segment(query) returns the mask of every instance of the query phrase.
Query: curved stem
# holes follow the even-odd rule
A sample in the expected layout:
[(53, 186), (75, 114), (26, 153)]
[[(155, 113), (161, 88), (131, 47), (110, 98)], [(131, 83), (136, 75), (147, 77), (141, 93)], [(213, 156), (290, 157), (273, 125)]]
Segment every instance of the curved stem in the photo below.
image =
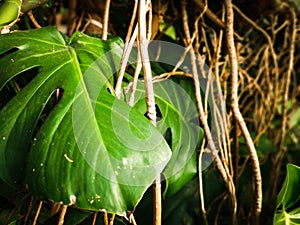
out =
[(234, 38), (233, 33), (234, 35), (233, 20), (234, 22), (233, 8), (231, 0), (225, 0), (225, 5), (227, 14), (226, 19), (226, 36), (229, 55), (230, 60), (231, 64), (231, 80), (232, 84), (231, 97), (231, 101), (232, 101), (231, 105), (234, 117), (240, 128), (245, 139), (246, 143), (250, 156), (252, 160), (254, 176), (255, 180), (256, 197), (255, 214), (255, 220), (253, 224), (258, 224), (261, 211), (262, 203), (262, 188), (261, 175), (258, 157), (256, 151), (253, 141), (251, 138), (250, 134), (239, 108), (238, 95), (238, 64), (236, 51), (235, 46)]

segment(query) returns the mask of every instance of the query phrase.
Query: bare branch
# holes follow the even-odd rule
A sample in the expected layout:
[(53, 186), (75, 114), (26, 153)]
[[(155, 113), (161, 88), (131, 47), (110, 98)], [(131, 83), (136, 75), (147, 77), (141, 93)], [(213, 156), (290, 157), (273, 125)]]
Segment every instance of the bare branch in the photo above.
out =
[(103, 20), (103, 27), (102, 38), (103, 40), (107, 40), (108, 27), (109, 17), (110, 1), (111, 0), (106, 0), (105, 5)]
[(225, 0), (225, 5), (227, 14), (226, 19), (226, 34), (227, 44), (231, 66), (231, 83), (232, 81), (231, 99), (232, 103), (231, 104), (233, 112), (234, 117), (240, 128), (244, 136), (249, 153), (252, 160), (255, 180), (256, 192), (256, 201), (255, 210), (256, 218), (253, 224), (258, 224), (259, 220), (259, 216), (261, 212), (262, 202), (262, 188), (261, 175), (258, 157), (256, 151), (253, 141), (251, 138), (250, 134), (239, 108), (238, 95), (238, 63), (233, 34), (234, 34), (233, 22), (234, 22), (233, 8), (231, 0)]

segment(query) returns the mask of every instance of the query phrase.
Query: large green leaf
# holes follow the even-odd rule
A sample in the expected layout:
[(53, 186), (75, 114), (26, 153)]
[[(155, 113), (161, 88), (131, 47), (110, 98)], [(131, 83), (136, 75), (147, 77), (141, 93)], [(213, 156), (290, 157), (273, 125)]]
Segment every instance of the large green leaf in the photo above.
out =
[[(166, 196), (171, 195), (177, 192), (195, 176), (197, 172), (197, 144), (202, 141), (204, 134), (198, 122), (198, 114), (195, 102), (183, 88), (173, 81), (169, 80), (165, 80), (165, 81), (154, 83), (155, 100), (162, 117), (157, 124), (158, 128), (162, 134), (169, 135), (166, 139), (169, 139), (171, 150), (172, 148), (172, 156), (163, 173), (167, 184), (165, 192)], [(135, 98), (135, 107), (139, 109), (142, 113), (145, 111), (145, 93), (142, 82), (138, 82)]]
[[(19, 185), (23, 182), (28, 186), (30, 191), (41, 199), (48, 199), (66, 204), (75, 203), (77, 207), (93, 210), (104, 210), (122, 215), (134, 208), (145, 191), (168, 162), (171, 153), (169, 147), (160, 134), (144, 116), (110, 94), (107, 90), (113, 91), (111, 84), (108, 80), (114, 80), (112, 76), (118, 69), (114, 67), (119, 64), (122, 51), (120, 39), (116, 38), (107, 41), (103, 41), (85, 35), (81, 33), (75, 33), (70, 40), (59, 33), (56, 29), (50, 27), (37, 30), (16, 33), (0, 36), (0, 61), (1, 67), (0, 88), (19, 74), (33, 68), (39, 68), (36, 76), (0, 110), (0, 177), (9, 183)], [(37, 126), (40, 116), (52, 95), (58, 88), (63, 96), (46, 117), (41, 125)], [(148, 144), (152, 147), (144, 149)]]
[(277, 205), (273, 224), (280, 225), (288, 225), (292, 224), (293, 225), (300, 224), (300, 169), (297, 165), (289, 164), (287, 166), (287, 173), (286, 178), (282, 187), (277, 197)]

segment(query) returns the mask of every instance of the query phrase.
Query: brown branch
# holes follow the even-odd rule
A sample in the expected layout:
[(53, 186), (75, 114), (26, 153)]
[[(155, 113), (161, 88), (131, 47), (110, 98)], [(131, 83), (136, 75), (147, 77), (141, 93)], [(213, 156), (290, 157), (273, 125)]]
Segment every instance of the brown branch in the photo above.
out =
[(120, 98), (121, 92), (121, 88), (124, 75), (127, 62), (128, 62), (129, 55), (131, 51), (133, 44), (136, 39), (138, 31), (138, 26), (137, 24), (134, 31), (132, 35), (132, 32), (133, 28), (135, 19), (136, 17), (138, 5), (138, 0), (135, 0), (135, 3), (133, 11), (132, 16), (128, 30), (125, 41), (123, 53), (121, 61), (121, 67), (118, 75), (118, 79), (116, 84), (115, 91), (117, 97)]
[(58, 225), (63, 225), (64, 223), (65, 213), (66, 215), (68, 205), (63, 205), (61, 208), (60, 217), (59, 215)]
[(70, 198), (70, 203), (67, 205), (61, 205), (61, 210), (58, 222), (58, 225), (63, 225), (65, 216), (67, 211), (68, 206), (75, 205), (76, 201), (76, 197), (75, 195), (71, 195)]
[(125, 41), (125, 45), (129, 43), (133, 28), (135, 19), (136, 17), (138, 5), (138, 0), (135, 0), (134, 8), (132, 13), (132, 17), (129, 25), (128, 30)]
[(103, 27), (102, 36), (102, 40), (107, 40), (108, 27), (109, 17), (110, 1), (111, 0), (106, 0), (105, 5), (103, 20)]
[(35, 225), (37, 222), (40, 212), (40, 211), (42, 207), (43, 201), (40, 201), (35, 215), (32, 225)]
[(243, 13), (239, 8), (232, 4), (232, 8), (244, 19), (252, 26), (257, 30), (261, 32), (265, 37), (266, 38), (269, 45), (273, 60), (273, 61), (276, 71), (278, 71), (278, 69), (277, 56), (273, 47), (272, 39), (271, 38), (265, 30), (259, 26), (252, 20)]
[[(206, 16), (221, 29), (224, 30), (226, 29), (226, 26), (223, 21), (220, 20), (217, 15), (214, 14), (211, 10), (207, 8), (205, 11)], [(199, 0), (193, 0), (193, 2), (197, 5), (198, 5), (201, 10), (204, 10), (207, 5), (206, 5)], [(234, 34), (238, 41), (242, 41), (243, 38), (242, 37), (241, 38), (239, 34), (235, 33)]]
[[(218, 152), (213, 139), (210, 128), (207, 121), (208, 117), (203, 105), (201, 94), (200, 87), (199, 77), (196, 64), (196, 56), (194, 51), (190, 48), (190, 57), (192, 69), (193, 78), (195, 90), (195, 95), (197, 104), (197, 108), (199, 113), (199, 117), (205, 133), (207, 142), (211, 149), (210, 151), (213, 156), (215, 160), (216, 165), (221, 174), (224, 181), (227, 186), (229, 192), (233, 207), (233, 224), (235, 224), (236, 218), (236, 206), (235, 187), (231, 176), (228, 168), (223, 166), (222, 162), (217, 153)], [(188, 23), (188, 17), (186, 7), (186, 0), (181, 0), (182, 15), (183, 23), (186, 40), (187, 46), (192, 46), (192, 37), (191, 39)]]
[(233, 8), (231, 0), (225, 0), (225, 5), (227, 14), (226, 19), (226, 32), (227, 44), (231, 66), (231, 80), (232, 84), (231, 97), (231, 101), (232, 101), (231, 105), (234, 117), (240, 128), (245, 139), (248, 150), (253, 163), (253, 167), (255, 182), (256, 195), (255, 214), (254, 222), (252, 224), (259, 224), (259, 217), (261, 212), (262, 202), (262, 186), (261, 175), (258, 157), (255, 148), (254, 144), (252, 140), (248, 129), (239, 108), (238, 95), (238, 64), (237, 57), (233, 35), (234, 35), (233, 23), (234, 21)]
[(103, 216), (104, 221), (104, 225), (108, 225), (108, 213), (106, 212), (105, 211), (103, 215), (104, 217)]
[(140, 56), (141, 55), (137, 54), (136, 67), (134, 73), (134, 77), (132, 83), (132, 85), (130, 91), (130, 95), (128, 103), (131, 106), (135, 105), (134, 104), (135, 93), (136, 91), (137, 83), (140, 72), (142, 68), (141, 59), (140, 61)]
[(111, 219), (110, 217), (109, 225), (113, 225), (114, 224), (115, 214), (112, 214)]
[[(138, 29), (139, 30), (138, 41), (138, 49), (141, 59), (142, 66), (144, 74), (145, 87), (146, 93), (147, 115), (151, 123), (156, 127), (156, 113), (154, 93), (152, 80), (152, 76), (151, 69), (148, 52), (148, 46), (149, 40), (147, 39), (151, 37), (150, 30), (149, 28), (148, 37), (146, 30), (147, 25), (146, 20), (147, 8), (149, 7), (149, 3), (144, 0), (140, 0), (139, 5)], [(154, 194), (154, 225), (161, 225), (162, 215), (162, 207), (161, 190), (161, 186), (160, 175), (158, 175), (153, 184)], [(149, 12), (151, 15), (151, 10)], [(151, 19), (151, 16), (148, 17)]]
[[(265, 37), (268, 43), (269, 49), (270, 47), (271, 55), (273, 60), (274, 66), (275, 79), (273, 80), (275, 81), (274, 94), (273, 102), (274, 102), (272, 109), (273, 107), (273, 112), (276, 111), (278, 100), (277, 102), (277, 98), (279, 90), (278, 86), (279, 78), (279, 68), (277, 58), (278, 58), (274, 49), (272, 40), (270, 36), (264, 29), (259, 26), (252, 20), (243, 13), (239, 8), (232, 4), (233, 9), (255, 29), (261, 32)], [(266, 130), (270, 125), (274, 116), (274, 114), (271, 114), (268, 118), (267, 124), (264, 129), (264, 133)], [(268, 63), (268, 60), (265, 62)]]
[(35, 199), (32, 195), (31, 197), (28, 208), (26, 212), (26, 214), (24, 220), (24, 225), (26, 225), (28, 221), (32, 211), (35, 205), (36, 200)]
[(37, 21), (36, 20), (34, 16), (33, 15), (32, 10), (28, 11), (27, 13), (30, 19), (36, 28), (39, 28), (37, 29), (41, 28), (41, 27)]
[(75, 31), (79, 31), (80, 28), (84, 19), (85, 13), (85, 9), (83, 9), (81, 13), (78, 21), (76, 21), (77, 23), (77, 27), (76, 25)]
[(96, 225), (97, 218), (98, 214), (98, 211), (96, 211), (93, 216), (93, 218), (92, 225)]
[(145, 0), (140, 0), (139, 12), (138, 29), (139, 30), (138, 35), (138, 49), (140, 54), (142, 66), (144, 73), (144, 77), (146, 92), (147, 110), (147, 114), (149, 119), (153, 125), (156, 125), (156, 119), (155, 102), (153, 89), (152, 78), (151, 68), (149, 59), (148, 50), (148, 45), (149, 41), (147, 40), (146, 27), (146, 18), (147, 6)]
[(168, 72), (158, 75), (159, 76), (154, 76), (153, 79), (154, 82), (157, 82), (165, 80), (171, 77), (172, 76), (183, 76), (187, 77), (192, 78), (192, 74), (182, 71), (170, 71), (172, 72)]
[(136, 222), (133, 214), (130, 214), (129, 217), (130, 224), (131, 222), (133, 225), (137, 225), (137, 223)]
[(286, 138), (287, 122), (288, 122), (287, 107), (289, 99), (289, 94), (291, 79), (292, 72), (294, 67), (294, 57), (295, 51), (296, 35), (297, 33), (296, 28), (297, 22), (297, 18), (296, 14), (292, 8), (289, 8), (289, 12), (291, 17), (290, 25), (292, 33), (291, 32), (291, 37), (289, 53), (289, 60), (288, 69), (286, 73), (285, 81), (284, 86), (284, 91), (282, 107), (282, 118), (280, 138), (279, 147), (274, 159), (272, 167), (272, 171), (271, 169), (273, 175), (271, 175), (270, 180), (272, 182), (272, 186), (270, 192), (270, 198), (271, 202), (274, 198), (275, 200), (276, 195), (278, 180), (278, 175), (280, 171), (282, 159), (283, 159), (285, 151), (284, 144)]
[(206, 7), (207, 9), (205, 11), (206, 16), (220, 28), (224, 30), (225, 30), (226, 27), (223, 21), (220, 20), (217, 15), (216, 15), (209, 9), (208, 9), (206, 4), (205, 4), (200, 0), (193, 0), (194, 3), (198, 5), (201, 10), (205, 9)]
[[(200, 205), (203, 218), (205, 225), (207, 225), (209, 224), (207, 218), (207, 212), (205, 208), (204, 194), (203, 187), (203, 180), (202, 175), (204, 174), (200, 172), (198, 173), (199, 187), (199, 191)], [(202, 169), (202, 155), (204, 152), (205, 142), (205, 138), (202, 142), (199, 154), (198, 161), (198, 171), (201, 171)]]

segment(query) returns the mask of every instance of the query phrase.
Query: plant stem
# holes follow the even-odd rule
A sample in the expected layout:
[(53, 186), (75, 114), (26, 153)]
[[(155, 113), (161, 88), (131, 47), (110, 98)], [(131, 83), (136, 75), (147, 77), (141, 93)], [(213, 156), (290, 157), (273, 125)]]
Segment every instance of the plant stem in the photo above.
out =
[[(139, 30), (138, 41), (138, 48), (141, 59), (142, 67), (144, 72), (144, 76), (145, 84), (146, 94), (147, 114), (149, 119), (154, 126), (156, 126), (156, 113), (154, 93), (152, 80), (152, 76), (151, 69), (148, 52), (148, 44), (149, 40), (147, 38), (151, 38), (151, 32), (149, 27), (148, 34), (146, 30), (147, 25), (146, 20), (146, 16), (148, 4), (145, 0), (140, 0), (139, 5), (139, 11), (138, 26)], [(161, 193), (161, 183), (159, 175), (158, 175), (153, 184), (154, 190), (154, 225), (161, 225), (162, 212)], [(152, 16), (150, 15), (149, 17), (151, 21)], [(151, 10), (148, 12), (151, 14)], [(150, 21), (149, 24), (152, 22)]]
[(111, 219), (110, 217), (109, 225), (113, 225), (114, 224), (115, 214), (112, 214)]
[(68, 205), (63, 205), (61, 209), (60, 217), (59, 218), (58, 225), (63, 225), (64, 221), (65, 215), (66, 214)]
[(135, 0), (135, 2), (131, 20), (129, 26), (125, 41), (123, 55), (122, 54), (120, 73), (119, 71), (118, 77), (117, 84), (116, 82), (115, 92), (117, 97), (120, 98), (121, 92), (121, 88), (124, 75), (127, 62), (128, 62), (129, 55), (131, 51), (133, 44), (136, 39), (138, 30), (138, 26), (136, 24), (136, 26), (133, 33), (132, 32), (134, 24), (135, 19), (136, 17), (138, 4), (138, 0)]
[(256, 151), (253, 141), (251, 138), (250, 134), (239, 108), (238, 95), (238, 64), (237, 57), (234, 40), (234, 36), (233, 20), (234, 22), (233, 8), (231, 0), (225, 0), (225, 5), (227, 14), (226, 19), (226, 34), (227, 44), (231, 66), (231, 79), (232, 83), (231, 98), (232, 102), (231, 105), (233, 112), (234, 117), (239, 126), (240, 127), (246, 142), (249, 153), (252, 160), (254, 176), (255, 180), (256, 202), (255, 207), (255, 216), (254, 220), (252, 224), (259, 224), (259, 217), (261, 212), (262, 202), (262, 188), (261, 175), (258, 157)]
[[(289, 53), (289, 64), (285, 79), (284, 88), (284, 93), (282, 107), (282, 118), (280, 138), (279, 147), (275, 156), (273, 160), (272, 169), (271, 168), (272, 173), (270, 176), (270, 183), (274, 184), (270, 187), (269, 198), (273, 203), (271, 206), (271, 210), (273, 211), (275, 206), (274, 201), (276, 197), (279, 177), (282, 160), (284, 156), (286, 151), (285, 147), (285, 143), (288, 123), (288, 106), (289, 96), (291, 84), (291, 78), (294, 66), (294, 62), (295, 58), (294, 56), (295, 52), (295, 47), (297, 31), (297, 17), (295, 12), (293, 8), (289, 8), (288, 10), (290, 14), (290, 23), (291, 37)], [(288, 7), (290, 6), (285, 6)]]
[[(236, 219), (236, 215), (237, 203), (235, 193), (235, 187), (231, 176), (228, 167), (222, 163), (222, 161), (216, 152), (218, 152), (213, 139), (212, 135), (211, 130), (208, 123), (208, 117), (204, 107), (201, 95), (200, 86), (199, 76), (196, 63), (197, 62), (195, 53), (192, 48), (188, 51), (190, 52), (190, 57), (192, 69), (193, 78), (195, 90), (195, 94), (200, 121), (201, 121), (206, 137), (207, 142), (210, 148), (211, 153), (215, 160), (216, 165), (222, 176), (227, 186), (230, 197), (232, 203), (233, 213), (232, 215), (233, 219), (233, 224), (235, 224)], [(186, 41), (186, 46), (192, 46), (193, 39), (191, 38), (190, 33), (188, 22), (188, 16), (186, 8), (186, 0), (181, 0), (182, 13), (183, 25)]]
[(109, 16), (110, 0), (106, 0), (105, 5), (103, 20), (103, 27), (102, 38), (103, 40), (107, 40), (108, 26)]
[(162, 206), (161, 201), (162, 203), (161, 194), (161, 181), (159, 177), (157, 177), (154, 182), (153, 188), (154, 192), (154, 225), (161, 225), (162, 213)]
[(108, 225), (108, 213), (106, 212), (103, 213), (104, 219), (104, 225)]
[(40, 212), (40, 211), (42, 207), (43, 201), (40, 201), (35, 215), (34, 220), (32, 224), (33, 225), (35, 225), (37, 222)]
[(95, 225), (97, 220), (98, 212), (98, 211), (94, 213), (92, 225)]

